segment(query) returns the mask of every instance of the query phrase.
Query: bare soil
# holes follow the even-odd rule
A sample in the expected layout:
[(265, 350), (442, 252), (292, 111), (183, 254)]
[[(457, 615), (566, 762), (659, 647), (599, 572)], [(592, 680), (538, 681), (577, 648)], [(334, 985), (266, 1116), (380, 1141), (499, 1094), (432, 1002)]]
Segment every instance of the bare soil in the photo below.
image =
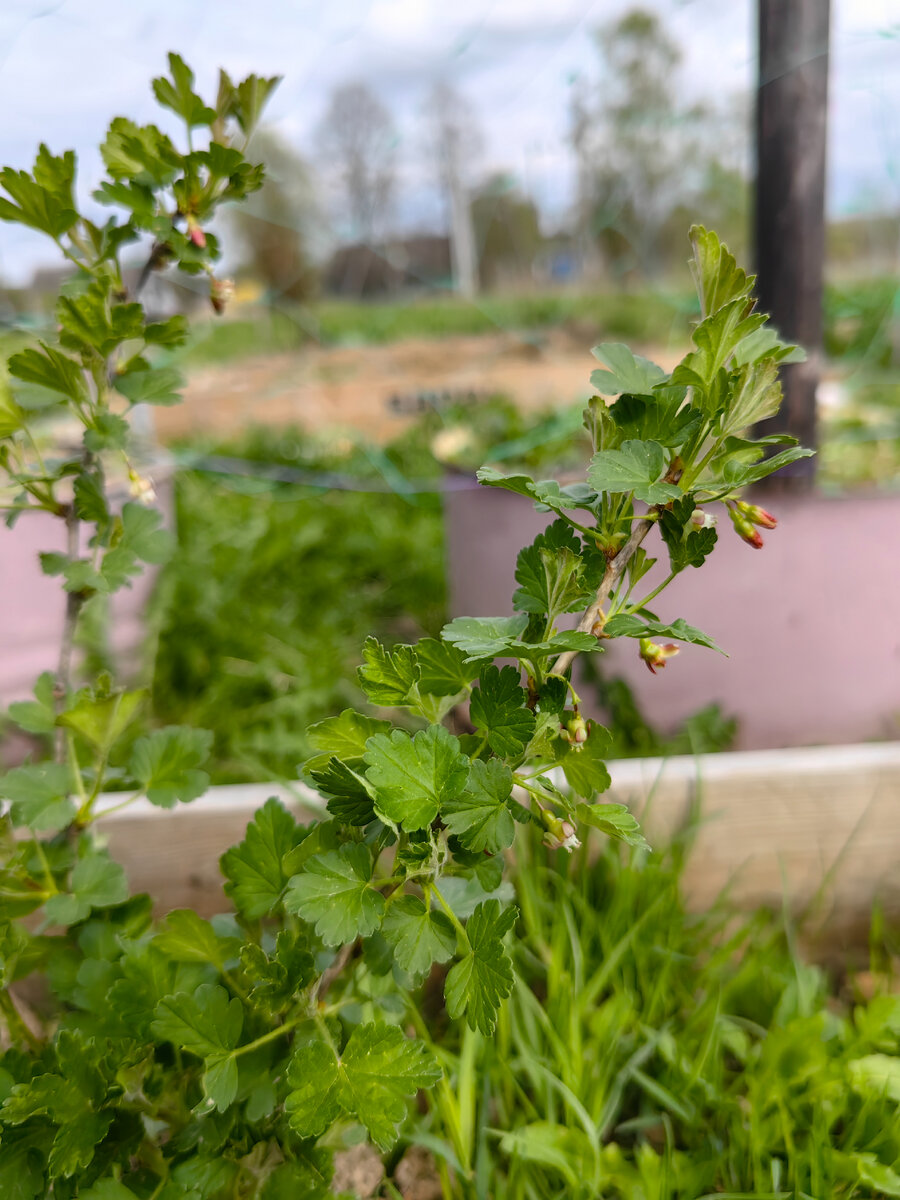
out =
[[(411, 419), (423, 394), (454, 396), (505, 394), (527, 410), (566, 406), (591, 396), (590, 374), (595, 364), (586, 345), (559, 331), (527, 338), (510, 334), (406, 340), (385, 345), (350, 347), (312, 347), (299, 352), (246, 359), (241, 362), (197, 369), (189, 378), (184, 404), (155, 410), (156, 429), (163, 442), (199, 432), (229, 435), (253, 424), (298, 425), (311, 429), (347, 429), (377, 440), (389, 438)], [(646, 352), (667, 368), (677, 360), (675, 354), (657, 350)]]

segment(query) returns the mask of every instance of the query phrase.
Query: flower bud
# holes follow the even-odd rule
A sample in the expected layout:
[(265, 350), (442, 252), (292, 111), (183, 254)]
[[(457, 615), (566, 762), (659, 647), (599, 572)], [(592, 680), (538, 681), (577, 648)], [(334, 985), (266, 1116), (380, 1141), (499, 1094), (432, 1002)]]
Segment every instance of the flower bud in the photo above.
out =
[(142, 476), (132, 468), (128, 471), (129, 481), (129, 491), (131, 496), (146, 506), (152, 505), (158, 499), (152, 480), (148, 477)]
[(573, 715), (567, 723), (560, 729), (560, 737), (571, 744), (573, 749), (580, 750), (588, 738), (588, 730), (586, 722), (580, 715)]
[(230, 279), (221, 280), (214, 276), (210, 276), (210, 298), (212, 306), (217, 314), (222, 314), (234, 291), (234, 282)]
[(695, 508), (691, 515), (691, 523), (694, 528), (698, 530), (714, 527), (717, 523), (716, 517), (712, 514), (706, 513), (700, 508)]
[(663, 669), (668, 659), (673, 657), (679, 653), (679, 648), (673, 644), (662, 645), (655, 643), (649, 638), (641, 638), (640, 643), (640, 657), (646, 664), (651, 673), (656, 673), (657, 669)]
[(193, 217), (188, 217), (187, 221), (188, 235), (191, 242), (197, 247), (201, 249), (206, 249), (206, 234)]
[(768, 529), (774, 529), (777, 525), (777, 519), (764, 508), (741, 501), (739, 501), (737, 506), (743, 516), (753, 524)]
[(575, 825), (569, 819), (561, 819), (545, 810), (542, 814), (542, 818), (546, 831), (542, 843), (550, 849), (564, 849), (570, 852), (578, 848), (581, 844), (578, 838)]
[(757, 549), (762, 548), (764, 544), (763, 539), (750, 519), (736, 507), (729, 510), (734, 527), (741, 538), (748, 544)]

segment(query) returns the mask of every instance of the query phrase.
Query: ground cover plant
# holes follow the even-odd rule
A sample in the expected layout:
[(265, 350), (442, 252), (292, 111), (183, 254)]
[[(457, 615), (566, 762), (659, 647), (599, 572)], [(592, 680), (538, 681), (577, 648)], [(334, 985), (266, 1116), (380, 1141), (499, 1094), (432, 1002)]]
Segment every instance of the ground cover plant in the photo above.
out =
[[(646, 1111), (623, 1131), (619, 1105), (584, 1091), (578, 1115), (588, 1140), (563, 1140), (548, 1089), (569, 1107), (579, 1094), (560, 1059), (545, 1073), (522, 1054), (532, 1031), (550, 1037), (558, 973), (578, 951), (560, 944), (567, 912), (605, 901), (603, 891), (567, 892), (557, 914), (535, 911), (541, 869), (533, 848), (573, 853), (598, 834), (643, 851), (644, 835), (626, 806), (605, 802), (607, 731), (584, 717), (570, 674), (575, 657), (601, 654), (608, 639), (626, 637), (651, 671), (669, 668), (679, 642), (712, 653), (720, 648), (682, 617), (660, 616), (655, 600), (679, 571), (702, 566), (717, 544), (716, 514), (755, 550), (776, 520), (740, 491), (806, 452), (784, 436), (753, 439), (746, 430), (779, 408), (778, 363), (796, 357), (754, 310), (753, 283), (714, 234), (695, 227), (690, 244), (701, 312), (690, 351), (671, 375), (619, 344), (601, 344), (586, 421), (594, 449), (584, 480), (573, 485), (485, 467), (480, 482), (526, 495), (548, 514), (548, 528), (520, 552), (512, 615), (451, 620), (436, 636), (389, 648), (369, 637), (358, 677), (372, 711), (343, 710), (306, 730), (314, 752), (302, 769), (323, 800), (323, 818), (305, 825), (273, 798), (220, 861), (231, 912), (210, 922), (181, 909), (154, 923), (151, 897), (130, 895), (123, 871), (105, 850), (99, 819), (142, 799), (166, 809), (200, 798), (211, 734), (189, 726), (133, 733), (144, 695), (101, 675), (86, 687), (73, 685), (72, 653), (85, 601), (115, 590), (170, 549), (144, 480), (131, 471), (136, 499), (112, 509), (103, 481), (107, 462), (128, 454), (128, 405), (175, 402), (179, 380), (169, 367), (154, 365), (152, 348), (183, 337), (181, 321), (151, 325), (121, 284), (120, 247), (149, 234), (148, 271), (172, 260), (210, 275), (210, 301), (221, 308), (228, 292), (211, 267), (218, 248), (204, 226), (216, 202), (238, 198), (261, 180), (240, 149), (274, 80), (222, 81), (215, 105), (205, 105), (184, 62), (174, 54), (153, 92), (188, 127), (186, 154), (158, 129), (116, 118), (102, 150), (109, 175), (99, 194), (128, 215), (101, 228), (77, 213), (73, 158), (40, 151), (33, 172), (0, 171), (0, 216), (47, 232), (78, 270), (59, 302), (59, 337), (12, 355), (3, 403), (3, 503), (11, 520), (48, 510), (66, 524), (68, 552), (43, 555), (44, 570), (60, 577), (68, 599), (59, 665), (11, 715), (26, 731), (53, 734), (54, 757), (6, 772), (0, 900), (0, 1017), (0, 1193), (16, 1200), (294, 1200), (332, 1195), (333, 1150), (368, 1139), (392, 1171), (404, 1143), (432, 1150), (445, 1196), (561, 1195), (618, 1166), (611, 1152), (597, 1165), (606, 1125), (638, 1137)], [(855, 1125), (849, 1166), (869, 1189), (894, 1185), (885, 1165), (894, 1143), (865, 1124), (879, 1115), (865, 1100), (892, 1087), (892, 1015), (845, 1067), (864, 1108), (841, 1110)], [(84, 427), (79, 452), (45, 460), (33, 444), (33, 413), (63, 405)], [(509, 1046), (512, 1083), (499, 1086), (477, 1060), (477, 1037)], [(661, 1102), (675, 1086), (638, 1072), (651, 1053), (636, 1045), (625, 1084)], [(643, 542), (657, 528), (670, 570), (663, 583), (640, 595), (651, 560)], [(621, 999), (593, 1026), (599, 1040), (635, 1035)], [(471, 1147), (473, 1087), (482, 1089), (480, 1139), (500, 1138), (499, 1155)], [(606, 1000), (613, 963), (592, 964), (594, 1001)], [(760, 1182), (777, 1194), (783, 1175), (761, 1158)], [(731, 1035), (722, 1070), (753, 1048)], [(504, 870), (515, 843), (521, 853), (514, 890)], [(515, 1092), (529, 1109), (524, 1131), (508, 1100)], [(780, 1107), (769, 1143), (793, 1130)], [(639, 1148), (638, 1174), (654, 1183), (648, 1153)], [(514, 943), (513, 930), (526, 931), (534, 960)], [(673, 1069), (705, 1088), (674, 1052)], [(742, 1179), (740, 1163), (710, 1185)], [(682, 1086), (682, 1115), (699, 1102)], [(651, 1051), (666, 1056), (672, 1044), (655, 1037)], [(549, 957), (539, 944), (557, 920)]]

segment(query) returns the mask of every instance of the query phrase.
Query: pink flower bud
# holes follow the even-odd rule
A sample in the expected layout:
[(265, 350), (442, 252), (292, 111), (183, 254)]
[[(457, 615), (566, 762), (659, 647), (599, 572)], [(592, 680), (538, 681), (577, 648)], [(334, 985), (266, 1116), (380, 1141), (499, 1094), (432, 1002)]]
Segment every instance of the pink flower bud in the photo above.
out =
[(194, 219), (189, 217), (188, 220), (188, 235), (192, 243), (197, 247), (201, 249), (205, 249), (207, 245), (205, 231), (198, 225)]
[(665, 667), (667, 660), (673, 657), (679, 653), (679, 648), (673, 644), (660, 645), (647, 638), (642, 638), (640, 642), (640, 656), (651, 672), (655, 674), (657, 670)]
[(753, 524), (768, 529), (774, 529), (777, 525), (777, 519), (764, 508), (741, 501), (738, 503), (738, 507), (743, 515)]
[(749, 518), (737, 506), (728, 510), (730, 514), (735, 530), (744, 541), (755, 549), (763, 548), (763, 539)]

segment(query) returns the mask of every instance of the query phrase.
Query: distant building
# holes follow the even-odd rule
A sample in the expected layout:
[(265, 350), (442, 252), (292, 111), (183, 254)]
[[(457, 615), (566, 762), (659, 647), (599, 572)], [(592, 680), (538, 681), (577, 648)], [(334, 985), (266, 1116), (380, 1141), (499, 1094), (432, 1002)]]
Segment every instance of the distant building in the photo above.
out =
[(452, 282), (449, 238), (442, 236), (418, 235), (395, 240), (377, 248), (364, 243), (339, 247), (323, 267), (322, 284), (326, 293), (351, 298), (372, 297), (421, 288), (449, 288)]

